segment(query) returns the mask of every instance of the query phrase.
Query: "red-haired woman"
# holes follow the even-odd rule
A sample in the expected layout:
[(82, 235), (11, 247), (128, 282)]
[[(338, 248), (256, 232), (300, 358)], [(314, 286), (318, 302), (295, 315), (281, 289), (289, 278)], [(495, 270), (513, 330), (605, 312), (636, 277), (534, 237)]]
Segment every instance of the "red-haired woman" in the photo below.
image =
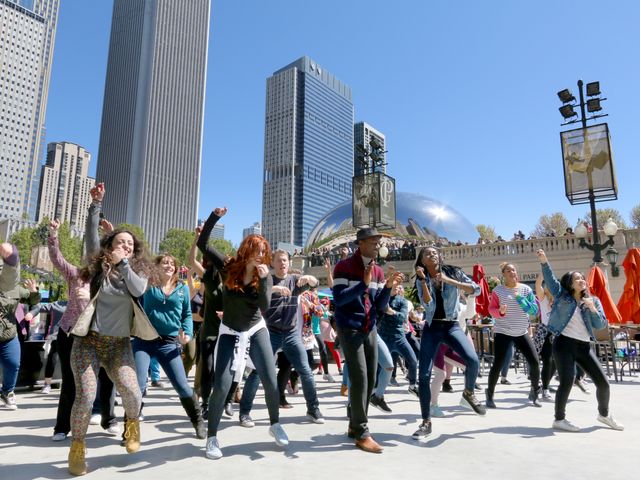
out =
[[(87, 471), (85, 456), (85, 437), (91, 415), (92, 405), (96, 395), (97, 380), (99, 368), (103, 367), (115, 384), (121, 396), (125, 412), (125, 446), (128, 453), (137, 452), (140, 446), (140, 434), (138, 417), (141, 405), (141, 394), (138, 384), (130, 336), (151, 340), (159, 336), (139, 306), (138, 298), (144, 294), (151, 267), (147, 259), (143, 243), (129, 230), (117, 229), (107, 234), (100, 242), (97, 230), (88, 231), (86, 236), (87, 252), (96, 252), (88, 265), (81, 269), (79, 277), (89, 279), (91, 300), (70, 332), (75, 337), (71, 353), (71, 366), (75, 380), (76, 394), (71, 414), (71, 423), (73, 439), (69, 456), (69, 472), (75, 475), (84, 475)], [(100, 209), (96, 208), (92, 214), (97, 215)]]
[[(217, 437), (217, 431), (225, 404), (225, 400), (233, 379), (241, 376), (244, 369), (243, 360), (246, 350), (263, 384), (271, 426), (269, 431), (279, 446), (285, 446), (289, 444), (288, 438), (279, 422), (279, 399), (273, 353), (267, 328), (261, 312), (267, 310), (270, 304), (272, 285), (272, 278), (268, 266), (271, 262), (271, 251), (268, 242), (261, 235), (250, 235), (242, 241), (236, 256), (222, 264), (219, 260), (223, 255), (212, 255), (213, 261), (221, 263), (216, 265), (224, 278), (223, 293), (224, 311), (216, 346), (214, 384), (208, 415), (208, 437), (206, 447), (206, 457), (216, 460), (222, 456)], [(208, 231), (208, 224), (216, 222), (225, 209), (214, 210), (203, 227), (203, 231)], [(240, 352), (241, 359), (234, 352)]]

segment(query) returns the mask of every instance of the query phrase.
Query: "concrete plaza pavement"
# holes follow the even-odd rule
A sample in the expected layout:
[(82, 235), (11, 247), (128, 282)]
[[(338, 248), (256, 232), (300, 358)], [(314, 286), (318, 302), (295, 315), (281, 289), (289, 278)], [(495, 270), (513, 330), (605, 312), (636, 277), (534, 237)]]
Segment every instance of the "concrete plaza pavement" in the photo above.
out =
[[(110, 436), (98, 426), (90, 426), (87, 437), (88, 479), (134, 478), (139, 479), (243, 478), (253, 479), (400, 478), (460, 478), (491, 479), (598, 478), (605, 475), (626, 475), (637, 451), (637, 436), (640, 425), (640, 377), (625, 377), (625, 382), (611, 383), (611, 412), (627, 428), (622, 432), (614, 431), (597, 422), (595, 388), (588, 396), (573, 388), (566, 417), (583, 429), (578, 433), (557, 432), (550, 428), (553, 418), (553, 402), (545, 402), (542, 408), (527, 406), (528, 383), (525, 376), (512, 373), (510, 386), (498, 385), (495, 398), (498, 408), (481, 417), (458, 405), (463, 377), (453, 376), (454, 393), (440, 395), (440, 403), (447, 417), (433, 420), (433, 434), (421, 443), (410, 439), (419, 419), (419, 401), (407, 392), (407, 384), (403, 380), (400, 387), (390, 387), (386, 397), (393, 413), (385, 414), (372, 407), (370, 411), (370, 427), (375, 439), (385, 447), (384, 454), (378, 455), (360, 452), (346, 436), (345, 397), (340, 396), (338, 383), (328, 383), (316, 376), (322, 411), (327, 419), (324, 425), (311, 424), (305, 417), (306, 408), (301, 394), (288, 397), (294, 408), (281, 411), (281, 421), (290, 438), (289, 447), (279, 449), (269, 435), (266, 407), (260, 391), (253, 414), (256, 426), (250, 429), (238, 426), (237, 409), (233, 419), (223, 418), (218, 437), (225, 457), (215, 462), (204, 457), (204, 439), (198, 441), (173, 389), (150, 389), (145, 402), (145, 419), (142, 425), (142, 447), (138, 453), (129, 455), (119, 445), (119, 437)], [(59, 390), (54, 390), (48, 396), (35, 391), (17, 393), (19, 409), (14, 412), (0, 407), (0, 480), (62, 479), (71, 477), (67, 470), (67, 457), (70, 441), (56, 442), (51, 441)], [(486, 376), (478, 380), (484, 388)], [(117, 415), (124, 412), (117, 406)]]

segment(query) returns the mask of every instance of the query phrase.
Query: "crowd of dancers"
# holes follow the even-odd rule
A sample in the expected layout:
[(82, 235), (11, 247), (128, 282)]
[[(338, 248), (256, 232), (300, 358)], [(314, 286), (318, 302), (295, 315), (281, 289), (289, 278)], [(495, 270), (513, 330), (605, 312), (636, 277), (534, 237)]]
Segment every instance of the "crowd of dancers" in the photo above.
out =
[[(233, 415), (233, 400), (244, 380), (239, 410), (239, 425), (249, 428), (255, 426), (250, 413), (261, 382), (270, 422), (269, 433), (279, 447), (290, 443), (279, 417), (279, 408), (287, 408), (286, 391), (301, 385), (309, 422), (324, 424), (314, 378), (314, 346), (318, 347), (324, 378), (332, 381), (327, 365), (330, 352), (343, 376), (342, 394), (347, 394), (348, 435), (363, 452), (382, 453), (383, 447), (375, 441), (368, 427), (368, 405), (390, 412), (383, 395), (388, 384), (394, 381), (399, 358), (409, 380), (408, 393), (419, 399), (421, 421), (412, 437), (419, 441), (432, 433), (432, 418), (443, 416), (437, 397), (453, 365), (465, 370), (462, 403), (481, 416), (499, 405), (496, 389), (501, 370), (515, 346), (526, 360), (531, 384), (528, 400), (534, 408), (551, 399), (549, 382), (556, 368), (559, 380), (552, 428), (568, 431), (580, 430), (566, 418), (566, 404), (579, 367), (595, 382), (599, 421), (616, 430), (624, 429), (609, 413), (609, 383), (590, 345), (595, 330), (608, 324), (598, 297), (591, 296), (583, 274), (568, 271), (558, 281), (542, 249), (537, 252), (542, 271), (535, 290), (519, 282), (516, 266), (507, 262), (501, 266), (504, 283), (492, 290), (489, 309), (494, 321), (494, 358), (483, 403), (476, 397), (479, 360), (470, 336), (465, 331), (466, 319), (474, 314), (474, 298), (481, 290), (460, 268), (445, 264), (437, 247), (426, 247), (418, 252), (412, 279), (390, 267), (386, 273), (375, 261), (382, 235), (373, 228), (360, 229), (356, 237), (357, 250), (326, 269), (333, 296), (333, 312), (327, 298), (319, 298), (317, 277), (291, 272), (288, 252), (272, 249), (261, 235), (246, 236), (233, 257), (213, 249), (208, 239), (215, 225), (228, 211), (217, 207), (196, 233), (186, 285), (179, 277), (180, 266), (172, 255), (162, 254), (150, 261), (142, 241), (128, 229), (116, 229), (100, 215), (106, 187), (98, 183), (91, 191), (92, 199), (86, 225), (83, 265), (72, 265), (62, 255), (57, 236), (60, 223), (52, 220), (48, 244), (51, 261), (67, 282), (68, 300), (42, 306), (35, 281), (20, 282), (20, 264), (16, 247), (6, 243), (0, 246), (3, 267), (0, 276), (0, 359), (3, 370), (2, 402), (11, 409), (17, 408), (14, 391), (19, 365), (20, 350), (13, 313), (20, 301), (35, 306), (26, 318), (48, 309), (57, 317), (56, 349), (63, 377), (52, 440), (61, 441), (72, 435), (67, 467), (74, 476), (87, 473), (85, 432), (94, 419), (111, 432), (119, 432), (113, 409), (116, 389), (125, 412), (122, 444), (130, 454), (140, 449), (143, 401), (150, 369), (156, 361), (164, 370), (199, 438), (206, 441), (205, 456), (214, 460), (224, 456), (218, 430), (222, 415)], [(403, 282), (414, 285), (420, 302), (416, 308), (404, 297)], [(199, 352), (195, 390), (187, 376)], [(535, 339), (529, 334), (531, 317), (542, 318)], [(416, 315), (422, 328), (419, 343), (411, 331)], [(52, 369), (48, 367), (44, 389), (50, 388)]]

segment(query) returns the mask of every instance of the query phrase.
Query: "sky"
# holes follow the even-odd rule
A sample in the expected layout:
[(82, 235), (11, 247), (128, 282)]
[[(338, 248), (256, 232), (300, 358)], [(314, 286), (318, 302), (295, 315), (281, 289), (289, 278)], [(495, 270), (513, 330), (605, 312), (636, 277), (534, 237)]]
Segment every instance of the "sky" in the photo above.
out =
[[(567, 87), (577, 96), (577, 81), (600, 81), (610, 131), (618, 186), (618, 200), (599, 204), (600, 208), (617, 208), (628, 222), (631, 209), (640, 203), (638, 149), (640, 126), (640, 80), (639, 47), (640, 1), (626, 0), (605, 3), (592, 0), (517, 2), (509, 0), (462, 0), (454, 2), (443, 0), (326, 0), (319, 2), (296, 0), (212, 0), (200, 192), (198, 218), (205, 218), (216, 206), (228, 206), (224, 236), (237, 245), (242, 238), (242, 229), (261, 219), (263, 153), (266, 80), (275, 71), (306, 54), (352, 88), (356, 122), (364, 120), (386, 135), (388, 171), (395, 178), (398, 191), (420, 193), (448, 204), (475, 224), (489, 224), (506, 239), (519, 229), (530, 234), (542, 214), (563, 212), (573, 226), (588, 210), (588, 205), (571, 206), (565, 196), (559, 131), (563, 130), (557, 92)], [(98, 149), (112, 9), (112, 0), (61, 0), (46, 121), (47, 141), (67, 141), (81, 144), (93, 154), (92, 174), (100, 157)]]

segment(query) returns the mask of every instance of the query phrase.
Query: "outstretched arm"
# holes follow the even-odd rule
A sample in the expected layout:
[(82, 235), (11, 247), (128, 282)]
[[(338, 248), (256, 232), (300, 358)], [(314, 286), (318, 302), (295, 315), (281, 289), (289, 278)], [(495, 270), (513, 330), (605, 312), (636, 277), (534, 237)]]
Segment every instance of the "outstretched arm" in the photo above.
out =
[[(201, 227), (197, 227), (195, 230), (194, 240), (191, 247), (188, 260), (190, 269), (202, 278), (204, 274), (204, 270), (203, 266), (197, 259), (198, 242), (200, 235), (201, 231)], [(189, 283), (190, 289), (192, 288), (192, 283)]]
[(197, 246), (203, 254), (208, 255), (211, 260), (218, 269), (222, 269), (224, 266), (226, 256), (212, 247), (208, 245), (210, 235), (214, 227), (221, 217), (227, 213), (227, 207), (214, 209), (203, 226), (199, 237), (197, 241)]
[(102, 201), (104, 197), (105, 191), (104, 183), (99, 183), (90, 190), (92, 201), (89, 208), (89, 213), (86, 220), (85, 231), (85, 255), (87, 261), (99, 252), (100, 246), (100, 242), (98, 229), (100, 222), (100, 216), (102, 205)]

